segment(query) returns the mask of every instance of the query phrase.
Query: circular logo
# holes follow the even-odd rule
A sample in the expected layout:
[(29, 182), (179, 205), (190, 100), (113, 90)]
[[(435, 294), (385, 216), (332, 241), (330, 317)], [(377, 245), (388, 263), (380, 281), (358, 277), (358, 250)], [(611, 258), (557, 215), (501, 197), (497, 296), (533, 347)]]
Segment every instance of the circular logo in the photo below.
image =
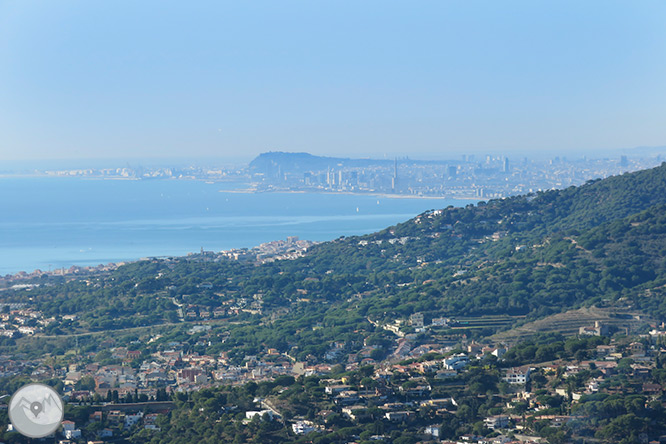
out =
[(8, 408), (9, 417), (14, 429), (23, 435), (32, 438), (39, 438), (47, 436), (57, 430), (63, 419), (64, 412), (63, 403), (57, 392), (52, 388), (46, 385), (37, 383), (33, 383), (20, 388), (11, 398)]

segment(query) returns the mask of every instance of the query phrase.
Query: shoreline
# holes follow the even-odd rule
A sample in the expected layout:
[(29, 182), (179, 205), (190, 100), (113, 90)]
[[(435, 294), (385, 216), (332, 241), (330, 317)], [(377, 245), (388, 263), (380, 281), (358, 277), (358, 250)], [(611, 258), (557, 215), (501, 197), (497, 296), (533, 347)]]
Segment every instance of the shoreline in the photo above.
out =
[[(217, 181), (213, 182), (192, 178), (182, 179), (168, 179), (169, 182), (179, 181), (207, 183), (211, 185), (210, 192), (237, 194), (258, 194), (277, 193), (286, 195), (313, 195), (316, 201), (316, 195), (327, 194), (345, 196), (352, 198), (358, 196), (368, 196), (374, 207), (374, 199), (387, 199), (384, 205), (399, 205), (397, 199), (413, 199), (417, 200), (430, 199), (434, 200), (429, 204), (422, 205), (416, 203), (411, 205), (436, 208), (452, 205), (463, 208), (468, 203), (478, 201), (478, 199), (467, 197), (427, 196), (376, 192), (359, 192), (344, 190), (265, 190), (257, 189), (254, 183), (248, 182), (231, 182)], [(81, 257), (80, 259), (64, 255), (65, 261), (53, 259), (52, 263), (61, 264), (55, 268), (51, 269), (51, 263), (47, 268), (45, 260), (36, 260), (34, 256), (28, 257), (24, 260), (22, 269), (10, 267), (0, 275), (0, 280), (6, 281), (23, 279), (29, 276), (37, 274), (59, 275), (76, 274), (68, 270), (77, 267), (80, 271), (96, 269), (113, 268), (126, 263), (139, 261), (147, 256), (144, 254), (128, 257), (121, 255), (114, 261), (113, 256), (103, 255), (97, 260)], [(26, 180), (47, 178), (55, 180), (61, 179), (65, 181), (80, 180), (82, 185), (88, 181), (110, 182), (117, 181), (123, 182), (128, 181), (134, 182), (144, 180), (135, 178), (109, 177), (34, 175), (22, 175)], [(15, 175), (4, 175), (0, 174), (0, 178), (9, 179), (18, 177)], [(197, 250), (196, 249), (172, 256), (176, 257), (184, 256)], [(144, 179), (151, 182), (167, 179)], [(303, 239), (311, 239), (306, 235), (302, 235)], [(406, 218), (417, 216), (416, 212)], [(228, 185), (230, 189), (223, 189)], [(356, 217), (355, 213), (349, 217)], [(337, 235), (329, 237), (335, 239)], [(383, 227), (372, 230), (377, 231)], [(273, 198), (266, 196), (269, 200)]]
[[(357, 192), (353, 191), (333, 190), (316, 189), (308, 190), (260, 190), (255, 187), (241, 188), (223, 189), (218, 191), (222, 193), (245, 194), (277, 193), (284, 194), (318, 194), (370, 196), (391, 199), (419, 199), (458, 200), (463, 201), (478, 202), (486, 199), (470, 196), (465, 197), (446, 195), (422, 195), (391, 193), (376, 191), (361, 191)], [(204, 182), (211, 185), (223, 184), (229, 182), (213, 180), (206, 178), (187, 177), (179, 178), (174, 177), (148, 178), (114, 176), (108, 177), (100, 176), (78, 175), (60, 175), (33, 173), (28, 173), (24, 174), (0, 174), (0, 179), (19, 178), (42, 178), (65, 179), (99, 180), (108, 181), (142, 181), (146, 180), (185, 181), (193, 181)]]
[(484, 200), (477, 197), (466, 197), (435, 195), (419, 195), (373, 192), (334, 191), (322, 190), (259, 190), (255, 188), (220, 190), (217, 192), (225, 193), (248, 194), (267, 194), (271, 193), (280, 194), (322, 194), (378, 197), (390, 199), (426, 199), (449, 200), (455, 200), (477, 202)]

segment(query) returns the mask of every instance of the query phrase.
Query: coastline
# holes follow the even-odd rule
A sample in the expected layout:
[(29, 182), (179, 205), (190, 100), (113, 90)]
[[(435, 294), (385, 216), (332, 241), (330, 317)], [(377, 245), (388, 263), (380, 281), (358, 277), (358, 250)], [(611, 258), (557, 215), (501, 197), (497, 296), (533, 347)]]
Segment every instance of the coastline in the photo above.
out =
[[(71, 267), (80, 269), (112, 267), (121, 262), (132, 262), (147, 256), (182, 255), (197, 251), (202, 245), (213, 251), (248, 247), (292, 236), (314, 241), (331, 240), (339, 236), (371, 233), (413, 217), (425, 210), (450, 206), (462, 207), (475, 199), (339, 190), (261, 190), (248, 181), (207, 181), (191, 178), (144, 180), (135, 178), (37, 175), (1, 176), (6, 190), (13, 190), (6, 205), (7, 212), (3, 220), (6, 230), (6, 237), (0, 248), (7, 259), (2, 265), (0, 276), (17, 277), (56, 270), (65, 275)], [(329, 201), (334, 206), (318, 209), (318, 202)], [(148, 210), (154, 200), (158, 213)], [(140, 182), (153, 185), (134, 187)], [(381, 205), (375, 205), (375, 200), (381, 200)], [(90, 204), (82, 206), (82, 199)]]
[[(254, 186), (247, 188), (238, 188), (222, 189), (218, 191), (222, 193), (243, 194), (257, 194), (268, 193), (291, 194), (317, 194), (370, 196), (391, 199), (431, 199), (454, 200), (477, 202), (485, 199), (473, 196), (433, 195), (422, 195), (380, 192), (376, 191), (352, 191), (317, 189), (305, 189), (301, 190), (285, 189), (268, 189), (262, 190)], [(110, 176), (76, 175), (33, 173), (28, 173), (24, 174), (0, 174), (0, 179), (19, 178), (42, 178), (65, 179), (99, 180), (106, 181), (135, 181), (154, 180), (177, 181), (190, 181), (203, 182), (207, 184), (214, 185), (225, 183), (230, 183), (229, 181), (211, 180), (209, 178), (187, 177), (157, 177), (153, 178)]]
[(376, 192), (330, 191), (332, 190), (261, 190), (254, 188), (248, 188), (246, 189), (241, 189), (219, 190), (219, 192), (224, 193), (249, 194), (267, 194), (271, 193), (280, 194), (322, 194), (378, 197), (390, 199), (428, 199), (457, 200), (475, 202), (483, 200), (477, 197), (473, 197), (469, 196), (465, 197), (445, 195), (420, 195)]

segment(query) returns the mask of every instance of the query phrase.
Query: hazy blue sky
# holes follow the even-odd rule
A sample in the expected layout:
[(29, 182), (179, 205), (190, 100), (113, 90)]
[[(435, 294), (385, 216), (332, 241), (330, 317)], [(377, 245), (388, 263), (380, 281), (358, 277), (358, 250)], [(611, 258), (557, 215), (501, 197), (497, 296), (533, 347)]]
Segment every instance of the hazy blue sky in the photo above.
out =
[(0, 0), (0, 161), (9, 159), (192, 156), (249, 158), (268, 150), (303, 151), (328, 155), (363, 156), (404, 155), (445, 157), (463, 152), (548, 152), (568, 154), (642, 145), (666, 145), (666, 1), (642, 1), (403, 1), (182, 1)]

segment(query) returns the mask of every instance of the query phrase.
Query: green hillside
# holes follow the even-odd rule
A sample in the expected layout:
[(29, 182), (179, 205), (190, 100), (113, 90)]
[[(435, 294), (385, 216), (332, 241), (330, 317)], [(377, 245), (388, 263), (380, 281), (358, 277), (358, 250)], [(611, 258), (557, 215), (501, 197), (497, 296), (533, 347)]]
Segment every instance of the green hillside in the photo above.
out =
[[(478, 323), (474, 335), (489, 335), (535, 319), (592, 304), (631, 307), (665, 319), (666, 266), (662, 253), (666, 239), (666, 166), (591, 182), (581, 186), (453, 208), (431, 211), (372, 235), (344, 238), (315, 246), (304, 258), (261, 265), (225, 260), (215, 262), (186, 258), (170, 261), (144, 261), (125, 266), (110, 274), (71, 280), (45, 278), (38, 290), (6, 290), (2, 297), (4, 302), (20, 302), (29, 297), (44, 314), (58, 319), (44, 330), (53, 335), (120, 329), (180, 322), (176, 303), (202, 311), (236, 307), (234, 316), (227, 314), (218, 323), (224, 326), (224, 341), (210, 343), (211, 351), (229, 350), (234, 357), (257, 353), (268, 348), (291, 353), (299, 360), (311, 355), (321, 357), (333, 340), (353, 344), (347, 351), (353, 351), (367, 335), (376, 333), (378, 343), (386, 332), (377, 326), (408, 318), (412, 313), (423, 313), (427, 321), (439, 317), (453, 318), (504, 315), (502, 322)], [(64, 314), (77, 314), (76, 321), (59, 321)], [(210, 283), (210, 289), (198, 286), (202, 282)]]

